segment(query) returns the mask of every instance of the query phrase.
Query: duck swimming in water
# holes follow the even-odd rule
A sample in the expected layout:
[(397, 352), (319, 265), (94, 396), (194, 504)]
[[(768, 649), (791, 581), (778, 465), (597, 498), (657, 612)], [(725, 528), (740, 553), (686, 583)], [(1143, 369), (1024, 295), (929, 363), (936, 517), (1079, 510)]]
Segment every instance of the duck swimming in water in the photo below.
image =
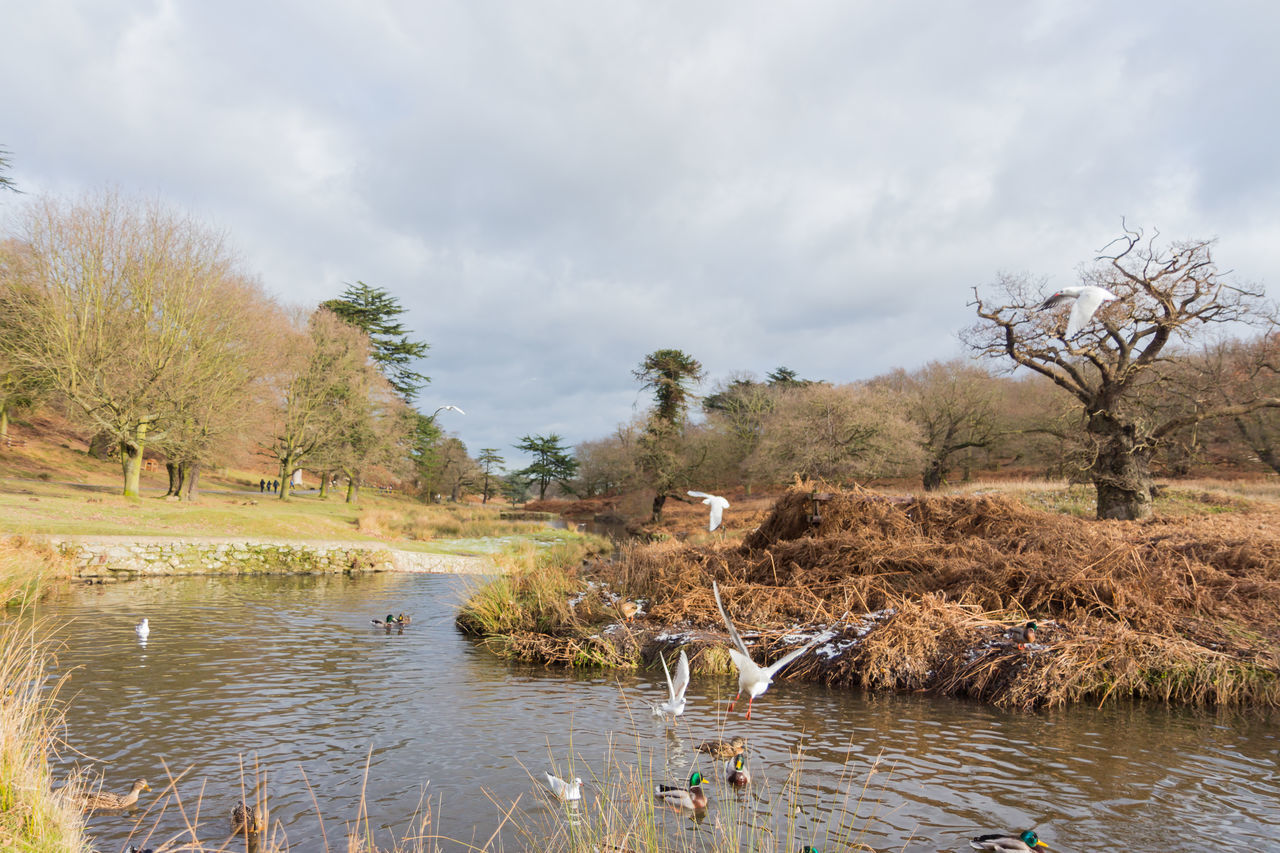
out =
[(657, 785), (655, 789), (655, 798), (659, 801), (676, 807), (693, 810), (702, 809), (707, 806), (708, 798), (700, 785), (707, 780), (700, 772), (694, 771), (689, 780), (689, 786), (685, 788), (663, 785)]
[(705, 753), (722, 760), (731, 758), (744, 752), (746, 745), (746, 740), (740, 736), (735, 736), (727, 741), (722, 739), (706, 741), (695, 747), (696, 750)]
[(79, 804), (82, 810), (86, 811), (107, 810), (121, 810), (130, 808), (137, 803), (141, 791), (151, 791), (150, 787), (145, 779), (140, 778), (135, 781), (129, 793), (125, 795), (121, 795), (109, 792), (102, 792), (84, 795)]
[(988, 834), (975, 837), (970, 841), (970, 845), (973, 849), (987, 851), (996, 851), (996, 853), (1026, 853), (1037, 848), (1046, 848), (1050, 847), (1039, 839), (1035, 831), (1031, 830), (1026, 830), (1017, 835)]

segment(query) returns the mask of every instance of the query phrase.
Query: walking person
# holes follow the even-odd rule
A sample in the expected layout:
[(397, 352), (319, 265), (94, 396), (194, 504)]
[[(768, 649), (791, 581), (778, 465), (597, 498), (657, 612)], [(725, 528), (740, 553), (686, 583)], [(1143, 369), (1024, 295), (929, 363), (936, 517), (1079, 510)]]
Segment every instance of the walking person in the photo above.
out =
[(272, 489), (273, 493), (278, 493), (279, 487), (279, 479), (273, 479), (272, 484)]
[(265, 492), (266, 483), (265, 479), (260, 479), (259, 485), (260, 487), (260, 494)]

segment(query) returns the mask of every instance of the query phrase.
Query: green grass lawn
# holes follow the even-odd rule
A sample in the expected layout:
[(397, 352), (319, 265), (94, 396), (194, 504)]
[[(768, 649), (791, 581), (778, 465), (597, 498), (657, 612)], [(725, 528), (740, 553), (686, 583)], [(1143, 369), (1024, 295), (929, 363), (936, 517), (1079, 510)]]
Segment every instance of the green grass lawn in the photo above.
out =
[(427, 505), (408, 498), (365, 490), (358, 505), (345, 504), (340, 492), (323, 501), (314, 493), (304, 493), (284, 502), (269, 494), (204, 491), (194, 504), (160, 498), (158, 488), (136, 500), (123, 498), (113, 486), (0, 477), (0, 534), (107, 535), (332, 540), (382, 542), (407, 550), (441, 553), (489, 553), (497, 547), (487, 547), (483, 539), (558, 539), (565, 531), (550, 531), (545, 525), (499, 520), (500, 506)]

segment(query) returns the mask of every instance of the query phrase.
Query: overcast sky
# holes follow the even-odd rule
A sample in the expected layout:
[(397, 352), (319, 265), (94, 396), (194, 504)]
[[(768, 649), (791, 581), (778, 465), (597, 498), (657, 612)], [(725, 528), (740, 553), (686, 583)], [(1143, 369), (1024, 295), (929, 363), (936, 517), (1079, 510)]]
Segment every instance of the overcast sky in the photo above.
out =
[[(126, 2), (0, 0), (0, 145), (10, 150), (10, 176), (27, 194), (77, 194), (109, 187), (162, 199), (224, 230), (268, 290), (287, 303), (315, 305), (358, 279), (391, 292), (408, 310), (405, 323), (432, 346), (420, 410), (453, 403), (467, 412), (440, 416), (474, 454), (491, 445), (515, 462), (514, 442), (524, 433), (560, 433), (570, 444), (603, 436), (649, 404), (630, 372), (656, 348), (681, 348), (702, 362), (711, 380), (788, 365), (803, 377), (846, 382), (963, 353), (955, 333), (971, 322), (970, 291), (1004, 272), (1029, 272), (1061, 286), (1128, 222), (1174, 237), (1219, 237), (1219, 263), (1279, 296), (1280, 5), (1258, 2), (710, 2), (544, 2), (355, 0)], [(0, 215), (13, 215), (24, 197), (2, 193)]]

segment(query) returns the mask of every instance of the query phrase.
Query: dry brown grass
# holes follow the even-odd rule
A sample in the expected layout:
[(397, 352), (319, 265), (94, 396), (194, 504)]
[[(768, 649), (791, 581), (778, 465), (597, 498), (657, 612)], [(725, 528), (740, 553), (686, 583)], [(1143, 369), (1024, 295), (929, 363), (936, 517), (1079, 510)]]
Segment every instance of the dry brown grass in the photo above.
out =
[[(1016, 708), (1133, 696), (1189, 704), (1280, 704), (1280, 512), (1272, 505), (1242, 501), (1230, 512), (1158, 517), (1142, 523), (1098, 522), (1036, 510), (1000, 495), (890, 497), (865, 491), (832, 492), (829, 500), (813, 502), (813, 485), (803, 484), (779, 498), (772, 514), (738, 546), (723, 542), (658, 544), (626, 548), (616, 562), (598, 564), (595, 576), (632, 595), (650, 598), (649, 618), (660, 625), (683, 625), (716, 635), (720, 622), (709, 587), (716, 579), (738, 629), (756, 634), (769, 656), (783, 651), (782, 637), (796, 625), (834, 629), (841, 654), (807, 656), (791, 666), (791, 675), (837, 684), (970, 695)], [(1030, 618), (1042, 621), (1041, 645), (1020, 651), (1004, 634), (1005, 628)], [(867, 622), (860, 615), (888, 609), (893, 613)]]

